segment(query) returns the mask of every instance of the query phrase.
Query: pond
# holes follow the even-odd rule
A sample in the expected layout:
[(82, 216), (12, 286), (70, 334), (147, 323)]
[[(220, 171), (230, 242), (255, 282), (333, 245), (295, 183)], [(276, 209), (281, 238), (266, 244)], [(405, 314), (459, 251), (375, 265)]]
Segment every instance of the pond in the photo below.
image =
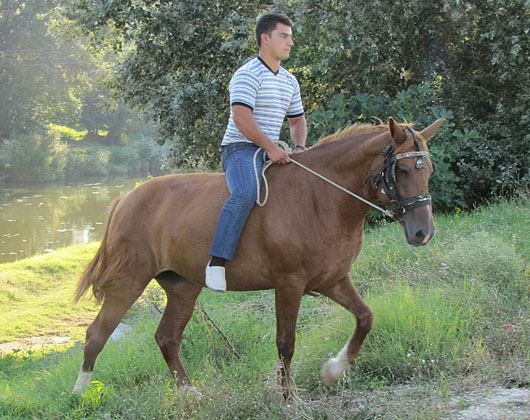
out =
[(60, 248), (72, 245), (97, 241), (102, 238), (108, 208), (113, 199), (126, 193), (135, 187), (139, 179), (128, 179), (105, 182), (65, 185), (32, 186), (19, 188), (0, 188), (0, 263), (13, 261), (37, 254), (48, 253)]

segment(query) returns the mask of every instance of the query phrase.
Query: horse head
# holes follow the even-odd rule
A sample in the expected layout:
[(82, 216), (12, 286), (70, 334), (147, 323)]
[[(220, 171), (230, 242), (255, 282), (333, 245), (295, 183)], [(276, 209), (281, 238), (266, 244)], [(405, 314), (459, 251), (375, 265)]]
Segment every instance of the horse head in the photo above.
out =
[(383, 152), (383, 162), (374, 179), (374, 184), (378, 189), (378, 199), (388, 206), (396, 219), (403, 226), (407, 242), (412, 245), (419, 246), (427, 244), (434, 234), (435, 228), (432, 213), (431, 197), (428, 193), (428, 184), (434, 170), (427, 147), (427, 141), (436, 134), (440, 126), (445, 120), (440, 118), (421, 132), (415, 132), (410, 126), (398, 125), (391, 117), (388, 122), (390, 138), (388, 143)]

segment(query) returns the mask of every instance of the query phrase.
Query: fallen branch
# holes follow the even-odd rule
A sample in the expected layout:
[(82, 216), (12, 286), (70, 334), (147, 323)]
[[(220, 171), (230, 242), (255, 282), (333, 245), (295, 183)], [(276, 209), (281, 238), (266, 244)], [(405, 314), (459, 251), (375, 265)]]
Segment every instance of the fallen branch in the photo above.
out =
[(214, 327), (224, 340), (234, 355), (239, 359), (241, 359), (240, 355), (239, 355), (230, 341), (215, 322), (208, 314), (201, 304), (198, 304), (199, 307), (202, 313), (206, 318)]

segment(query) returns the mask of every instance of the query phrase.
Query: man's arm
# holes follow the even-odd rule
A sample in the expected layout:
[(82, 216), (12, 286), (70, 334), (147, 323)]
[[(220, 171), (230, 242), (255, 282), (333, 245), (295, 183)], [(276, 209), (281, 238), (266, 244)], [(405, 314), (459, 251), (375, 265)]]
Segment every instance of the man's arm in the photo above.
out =
[(233, 118), (234, 122), (241, 133), (248, 139), (266, 151), (270, 159), (274, 162), (280, 164), (290, 163), (290, 159), (288, 155), (284, 150), (280, 148), (265, 135), (254, 118), (251, 109), (242, 105), (234, 104), (232, 107)]
[[(293, 142), (295, 146), (299, 145), (305, 148), (307, 133), (307, 127), (306, 120), (304, 115), (300, 115), (300, 116), (288, 119), (290, 128), (290, 135)], [(295, 151), (300, 151), (300, 148), (296, 149), (295, 147)]]

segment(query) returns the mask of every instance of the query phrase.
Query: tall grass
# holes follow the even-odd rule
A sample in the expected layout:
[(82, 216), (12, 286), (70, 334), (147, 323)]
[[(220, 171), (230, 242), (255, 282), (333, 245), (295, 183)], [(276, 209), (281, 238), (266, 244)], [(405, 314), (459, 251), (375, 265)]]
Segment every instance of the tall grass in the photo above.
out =
[[(84, 396), (70, 394), (81, 362), (82, 344), (55, 352), (48, 350), (11, 353), (0, 357), (0, 415), (4, 418), (86, 418), (263, 419), (440, 418), (447, 414), (448, 395), (463, 382), (480, 383), (495, 382), (511, 386), (530, 387), (530, 247), (529, 199), (523, 197), (513, 202), (503, 202), (466, 214), (439, 217), (437, 221), (438, 233), (428, 246), (418, 249), (406, 246), (400, 226), (382, 226), (367, 233), (363, 250), (352, 270), (353, 279), (375, 314), (374, 327), (367, 339), (356, 364), (337, 385), (327, 388), (320, 385), (318, 375), (321, 364), (339, 351), (352, 334), (356, 322), (351, 315), (325, 298), (304, 297), (299, 316), (296, 353), (293, 362), (294, 381), (302, 403), (283, 402), (276, 384), (276, 365), (274, 295), (271, 291), (219, 295), (206, 291), (201, 294), (198, 307), (184, 334), (181, 357), (200, 394), (183, 394), (176, 389), (152, 336), (160, 318), (159, 312), (148, 309), (164, 304), (159, 288), (153, 287), (133, 309), (135, 317), (125, 321), (134, 324), (133, 332), (123, 340), (109, 342), (97, 360), (93, 384)], [(215, 320), (241, 356), (239, 360), (205, 317), (202, 310)], [(11, 302), (1, 301), (0, 308), (7, 310)], [(15, 272), (20, 268), (13, 264), (7, 272)]]

